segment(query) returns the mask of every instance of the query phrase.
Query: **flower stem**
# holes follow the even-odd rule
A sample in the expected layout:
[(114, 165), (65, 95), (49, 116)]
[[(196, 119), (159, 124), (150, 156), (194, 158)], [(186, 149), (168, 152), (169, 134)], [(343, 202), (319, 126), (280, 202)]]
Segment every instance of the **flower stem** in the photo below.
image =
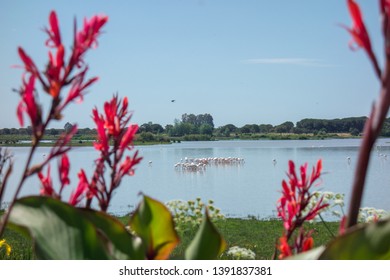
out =
[(321, 214), (319, 213), (318, 215), (321, 221), (333, 239), (334, 237), (335, 239), (335, 236), (328, 226), (326, 222), (324, 220)]

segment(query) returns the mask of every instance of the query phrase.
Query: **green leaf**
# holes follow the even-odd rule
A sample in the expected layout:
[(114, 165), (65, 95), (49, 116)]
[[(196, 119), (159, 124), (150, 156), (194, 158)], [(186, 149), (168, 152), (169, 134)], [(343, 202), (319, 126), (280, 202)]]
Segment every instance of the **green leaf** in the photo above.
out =
[(338, 237), (329, 243), (324, 252), (320, 255), (319, 259), (348, 260), (390, 260), (390, 218), (387, 219), (379, 222), (360, 225), (343, 235)]
[(204, 260), (217, 259), (222, 253), (226, 247), (226, 242), (215, 227), (209, 217), (207, 209), (205, 215), (198, 231), (191, 243), (186, 250), (185, 254), (185, 258), (189, 260)]
[(144, 257), (137, 248), (135, 239), (126, 231), (125, 227), (112, 217), (96, 211), (79, 209), (55, 199), (44, 197), (39, 197), (31, 196), (16, 201), (10, 216), (8, 225), (30, 235), (34, 242), (34, 247), (37, 257), (41, 259), (53, 259), (57, 260), (64, 259), (127, 259), (131, 258), (138, 259)]
[(136, 259), (140, 260), (145, 259), (145, 256), (142, 248), (142, 244), (141, 240), (137, 237), (131, 235), (120, 221), (107, 214), (103, 212), (98, 212), (86, 209), (79, 209), (83, 211), (83, 215), (87, 218), (97, 227), (101, 230), (108, 239), (114, 246), (107, 246), (110, 250), (110, 255), (117, 259)]
[(179, 238), (174, 228), (174, 223), (170, 212), (164, 204), (147, 196), (143, 196), (143, 199), (137, 208), (130, 221), (130, 227), (142, 240), (147, 259), (167, 259), (172, 251), (179, 242)]

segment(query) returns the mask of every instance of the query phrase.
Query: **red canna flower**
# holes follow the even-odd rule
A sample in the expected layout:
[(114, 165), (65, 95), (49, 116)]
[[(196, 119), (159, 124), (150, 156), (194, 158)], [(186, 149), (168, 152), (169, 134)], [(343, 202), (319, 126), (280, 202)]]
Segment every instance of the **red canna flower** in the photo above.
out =
[(278, 248), (280, 252), (279, 259), (283, 259), (289, 256), (292, 256), (292, 252), (290, 247), (288, 243), (287, 237), (286, 236), (282, 236), (279, 240), (279, 244)]
[(121, 140), (119, 149), (125, 149), (132, 145), (134, 138), (135, 135), (139, 128), (137, 124), (132, 124), (134, 125), (130, 125), (127, 129)]
[[(349, 44), (351, 49), (355, 50), (358, 48), (363, 48), (366, 52), (374, 67), (374, 69), (379, 79), (381, 79), (382, 71), (379, 65), (371, 46), (371, 42), (365, 25), (362, 16), (359, 6), (354, 0), (347, 0), (348, 9), (352, 19), (352, 26), (351, 28), (341, 25), (344, 28), (352, 35), (352, 39)], [(388, 33), (388, 15), (387, 15), (389, 4), (383, 0), (381, 0), (381, 6), (382, 12), (385, 12), (384, 16), (383, 27), (384, 33), (386, 38), (389, 38)], [(388, 41), (386, 44), (389, 45)]]
[[(278, 210), (278, 215), (283, 221), (284, 232), (282, 237), (279, 241), (279, 250), (282, 254), (278, 258), (283, 258), (292, 254), (292, 252), (302, 252), (311, 249), (313, 246), (313, 240), (310, 235), (310, 232), (305, 234), (302, 226), (304, 222), (312, 220), (319, 214), (321, 210), (328, 206), (328, 204), (323, 203), (323, 198), (320, 198), (314, 206), (311, 206), (310, 201), (313, 195), (310, 192), (311, 187), (320, 179), (322, 168), (322, 161), (318, 160), (309, 177), (307, 171), (308, 165), (306, 163), (299, 167), (299, 173), (300, 177), (298, 177), (295, 169), (295, 165), (293, 161), (288, 162), (289, 170), (287, 174), (289, 181), (282, 180), (282, 195), (278, 201), (277, 212)], [(288, 243), (289, 239), (293, 236), (294, 231), (299, 228), (300, 232), (291, 246)]]
[(49, 52), (49, 63), (46, 71), (46, 75), (49, 81), (49, 93), (53, 98), (57, 98), (64, 83), (61, 74), (63, 73), (64, 69), (64, 49), (63, 45), (60, 45), (57, 50), (57, 53), (55, 59), (51, 52)]
[(64, 154), (63, 154), (59, 163), (59, 173), (61, 185), (60, 194), (61, 194), (63, 187), (70, 184), (69, 174), (70, 164), (69, 159), (66, 153)]
[(23, 114), (25, 111), (28, 115), (31, 121), (31, 123), (34, 128), (40, 125), (41, 125), (41, 114), (40, 109), (36, 103), (34, 94), (35, 84), (35, 76), (31, 75), (27, 84), (24, 85), (24, 88), (22, 94), (22, 99), (19, 103), (17, 109), (17, 114), (20, 125), (23, 126), (24, 123), (23, 118)]
[(314, 241), (312, 237), (310, 236), (308, 237), (306, 237), (303, 242), (302, 248), (302, 252), (304, 252), (312, 249), (314, 245)]
[[(134, 167), (139, 164), (142, 158), (138, 156), (138, 151), (135, 152), (133, 156), (125, 156), (125, 150), (133, 148), (133, 141), (139, 125), (128, 125), (131, 118), (132, 114), (128, 112), (128, 99), (124, 98), (122, 102), (116, 94), (112, 99), (104, 104), (104, 114), (100, 114), (95, 107), (92, 112), (92, 117), (96, 125), (97, 131), (97, 140), (94, 144), (95, 149), (99, 150), (101, 154), (100, 158), (96, 161), (97, 165), (91, 181), (91, 192), (94, 191), (94, 195), (97, 199), (102, 210), (107, 212), (113, 191), (118, 187), (123, 177), (127, 175), (132, 176), (135, 170)], [(111, 180), (108, 184), (104, 175), (105, 165), (111, 169)], [(87, 206), (91, 202), (87, 200)], [(112, 143), (111, 147), (108, 143)]]
[(118, 113), (118, 106), (120, 105), (117, 96), (116, 96), (109, 102), (105, 102), (104, 107), (104, 109), (106, 117), (105, 123), (105, 127), (110, 135), (117, 136), (119, 135), (120, 131), (120, 119)]
[(55, 197), (55, 192), (53, 186), (50, 174), (50, 166), (49, 164), (47, 171), (47, 176), (44, 176), (41, 171), (38, 174), (39, 179), (41, 183), (41, 187), (40, 194), (43, 196)]
[(83, 62), (82, 57), (86, 50), (92, 47), (97, 47), (97, 38), (101, 33), (101, 28), (105, 25), (108, 20), (108, 16), (93, 16), (90, 20), (84, 19), (84, 24), (82, 30), (77, 33), (75, 37), (74, 52), (72, 58), (72, 64), (80, 66)]
[(85, 75), (88, 69), (88, 67), (86, 67), (83, 71), (76, 75), (72, 82), (71, 87), (67, 96), (65, 100), (62, 105), (59, 106), (58, 111), (61, 112), (69, 103), (74, 101), (78, 103), (82, 102), (83, 98), (86, 93), (86, 89), (99, 79), (96, 77), (90, 79), (86, 82), (84, 84), (84, 81)]
[(359, 47), (364, 48), (367, 53), (371, 54), (372, 52), (371, 44), (369, 36), (367, 30), (363, 21), (361, 12), (359, 7), (357, 3), (353, 0), (348, 0), (347, 4), (348, 4), (349, 11), (353, 22), (352, 28), (344, 27), (352, 36), (353, 40), (350, 44), (351, 48), (355, 49), (354, 45), (353, 47), (353, 41)]
[(20, 57), (24, 64), (25, 71), (30, 73), (34, 76), (38, 76), (39, 74), (39, 73), (38, 69), (33, 61), (25, 52), (20, 46), (18, 49), (19, 58)]
[(46, 42), (46, 45), (49, 47), (59, 47), (61, 44), (61, 39), (58, 21), (57, 16), (55, 11), (51, 11), (50, 15), (49, 16), (49, 21), (50, 29), (46, 28), (45, 31), (49, 36), (49, 38)]
[(100, 35), (100, 30), (104, 24), (108, 21), (108, 17), (106, 16), (93, 16), (90, 20), (84, 19), (84, 24), (83, 28), (77, 35), (77, 46), (82, 48), (84, 49), (94, 47), (98, 46), (97, 45), (97, 36)]
[(104, 120), (103, 116), (99, 115), (99, 114), (96, 108), (94, 108), (92, 112), (93, 112), (93, 119), (96, 125), (97, 129), (97, 134), (98, 140), (94, 144), (95, 149), (100, 150), (103, 154), (107, 154), (109, 149), (109, 140), (106, 134), (106, 132), (104, 126), (105, 121)]
[(79, 182), (79, 183), (75, 191), (73, 192), (72, 193), (70, 197), (69, 204), (74, 205), (72, 206), (78, 205), (85, 196), (89, 189), (89, 185), (88, 180), (86, 176), (85, 172), (82, 168), (78, 174)]
[(121, 164), (119, 168), (119, 176), (122, 177), (125, 175), (130, 175), (130, 176), (134, 175), (134, 171), (133, 167), (138, 164), (139, 164), (142, 159), (142, 157), (138, 157), (138, 152), (137, 150), (132, 158), (128, 156), (125, 159)]

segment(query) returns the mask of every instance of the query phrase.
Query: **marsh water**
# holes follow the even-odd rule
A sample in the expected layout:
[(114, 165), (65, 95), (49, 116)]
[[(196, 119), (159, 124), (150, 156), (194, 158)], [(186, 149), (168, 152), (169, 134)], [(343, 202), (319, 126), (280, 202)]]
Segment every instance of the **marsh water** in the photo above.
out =
[[(323, 191), (330, 191), (345, 194), (348, 203), (360, 143), (361, 139), (334, 139), (332, 140), (289, 140), (231, 141), (185, 142), (166, 145), (141, 146), (135, 147), (143, 158), (142, 162), (136, 169), (135, 175), (124, 179), (121, 186), (116, 192), (109, 211), (115, 214), (124, 214), (133, 210), (139, 201), (141, 192), (164, 202), (176, 199), (192, 200), (198, 197), (205, 201), (212, 199), (225, 215), (233, 217), (243, 217), (254, 216), (260, 218), (274, 217), (277, 200), (280, 196), (281, 182), (285, 178), (289, 160), (293, 160), (297, 165), (308, 162), (309, 168), (322, 158), (324, 172), (321, 183), (316, 189)], [(371, 162), (362, 206), (368, 206), (390, 211), (390, 139), (379, 139), (371, 156)], [(90, 177), (94, 166), (94, 160), (98, 155), (92, 147), (73, 148), (69, 154), (71, 165), (71, 184), (64, 193), (64, 197), (68, 197), (71, 191), (77, 184), (77, 173), (82, 167)], [(194, 158), (215, 158), (218, 157), (239, 157), (246, 161), (242, 164), (208, 164), (204, 170), (192, 171), (175, 168), (176, 163)], [(15, 170), (10, 180), (4, 201), (10, 200), (12, 189), (18, 182), (23, 164), (28, 152), (28, 148), (10, 148), (14, 154)], [(39, 181), (35, 178), (30, 178), (20, 195), (39, 194)], [(50, 148), (40, 148), (33, 161), (39, 162), (48, 153)], [(52, 163), (53, 180), (56, 181), (56, 163)]]

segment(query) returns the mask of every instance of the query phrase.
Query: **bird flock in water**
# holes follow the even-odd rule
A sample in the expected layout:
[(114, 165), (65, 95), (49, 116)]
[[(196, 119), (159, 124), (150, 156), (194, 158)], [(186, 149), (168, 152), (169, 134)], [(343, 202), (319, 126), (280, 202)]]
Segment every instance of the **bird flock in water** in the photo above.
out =
[[(175, 170), (180, 171), (201, 172), (206, 170), (206, 167), (211, 165), (216, 166), (240, 166), (244, 164), (245, 160), (239, 157), (214, 157), (192, 158), (186, 157), (183, 159), (179, 159), (181, 160), (174, 165)], [(380, 153), (380, 146), (377, 146), (377, 153), (380, 158), (387, 160), (387, 154)], [(349, 166), (351, 163), (351, 157), (347, 156), (346, 159)], [(272, 164), (275, 166), (277, 163), (276, 159), (272, 159)], [(149, 165), (150, 167), (153, 161), (149, 161)]]
[(235, 157), (218, 157), (198, 158), (192, 158), (184, 157), (186, 158), (182, 159), (174, 165), (176, 171), (184, 171), (201, 172), (206, 170), (206, 167), (211, 165), (218, 166), (239, 166), (245, 163), (245, 161), (243, 158)]

